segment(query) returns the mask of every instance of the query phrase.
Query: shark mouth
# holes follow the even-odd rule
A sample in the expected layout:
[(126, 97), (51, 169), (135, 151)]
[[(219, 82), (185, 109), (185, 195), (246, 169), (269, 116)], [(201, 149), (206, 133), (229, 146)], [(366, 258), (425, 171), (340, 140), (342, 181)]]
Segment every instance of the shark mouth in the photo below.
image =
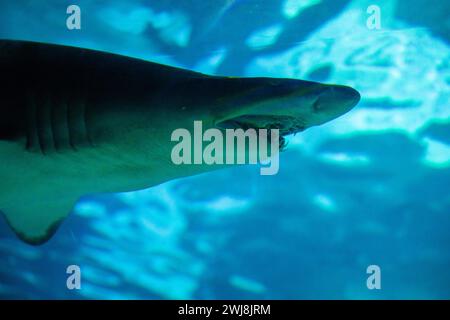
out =
[(245, 115), (220, 122), (216, 125), (218, 128), (225, 129), (241, 129), (245, 130), (250, 129), (268, 129), (268, 137), (270, 137), (270, 130), (275, 129), (279, 129), (279, 147), (280, 151), (285, 150), (287, 143), (285, 138), (287, 135), (294, 134), (301, 132), (306, 128), (299, 118), (296, 118), (291, 116), (269, 115)]

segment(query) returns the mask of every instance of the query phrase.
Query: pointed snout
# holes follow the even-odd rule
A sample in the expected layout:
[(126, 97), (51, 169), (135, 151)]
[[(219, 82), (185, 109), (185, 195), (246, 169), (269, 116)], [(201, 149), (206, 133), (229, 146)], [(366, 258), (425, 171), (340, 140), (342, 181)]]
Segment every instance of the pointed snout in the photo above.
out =
[(352, 88), (347, 86), (333, 85), (327, 85), (319, 95), (317, 99), (313, 105), (314, 111), (320, 113), (326, 113), (330, 115), (334, 115), (339, 116), (349, 111), (354, 107), (355, 107), (360, 100), (360, 95), (358, 91)]
[(350, 87), (341, 85), (331, 85), (313, 82), (309, 82), (300, 80), (285, 80), (279, 84), (291, 93), (285, 95), (286, 99), (282, 109), (287, 114), (296, 116), (302, 119), (307, 127), (322, 124), (332, 120), (346, 113), (356, 106), (360, 100), (360, 95), (358, 91)]
[(241, 89), (239, 94), (233, 94), (228, 101), (228, 108), (222, 108), (222, 112), (226, 110), (226, 115), (218, 117), (218, 122), (225, 122), (230, 119), (239, 120), (240, 122), (247, 121), (250, 117), (261, 125), (272, 119), (274, 124), (289, 120), (293, 123), (293, 127), (306, 128), (328, 122), (350, 111), (360, 101), (360, 93), (351, 87), (339, 85), (331, 85), (308, 81), (293, 79), (269, 78), (242, 78), (237, 83)]
[(311, 116), (317, 115), (323, 118), (329, 118), (325, 121), (331, 120), (349, 111), (356, 106), (360, 99), (360, 95), (358, 91), (350, 87), (341, 85), (331, 85), (307, 81), (286, 79), (281, 79), (274, 85), (267, 92), (277, 98), (271, 101), (283, 101), (283, 106), (284, 112), (289, 111), (293, 114), (299, 111), (304, 112), (309, 112)]

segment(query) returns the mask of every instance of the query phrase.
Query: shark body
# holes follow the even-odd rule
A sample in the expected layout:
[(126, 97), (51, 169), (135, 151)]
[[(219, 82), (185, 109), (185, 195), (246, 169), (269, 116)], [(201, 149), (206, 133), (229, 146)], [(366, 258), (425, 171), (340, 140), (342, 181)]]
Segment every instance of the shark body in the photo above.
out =
[(282, 135), (293, 133), (327, 122), (347, 112), (356, 105), (360, 97), (357, 91), (349, 87), (289, 79), (267, 78), (238, 78), (210, 76), (190, 71), (99, 51), (56, 45), (22, 41), (0, 40), (0, 74), (3, 84), (0, 91), (0, 209), (9, 224), (21, 239), (31, 244), (41, 244), (49, 239), (80, 197), (87, 194), (131, 191), (150, 187), (169, 180), (214, 169), (210, 166), (178, 166), (173, 164), (170, 157), (172, 145), (170, 141), (171, 133), (178, 128), (189, 128), (195, 120), (202, 120), (204, 128), (279, 128)]

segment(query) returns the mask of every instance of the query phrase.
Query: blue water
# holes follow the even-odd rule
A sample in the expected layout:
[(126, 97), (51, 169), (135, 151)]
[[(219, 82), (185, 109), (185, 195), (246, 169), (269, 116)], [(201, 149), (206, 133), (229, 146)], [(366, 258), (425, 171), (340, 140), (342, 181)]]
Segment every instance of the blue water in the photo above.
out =
[[(238, 167), (177, 180), (139, 192), (86, 197), (80, 200), (55, 237), (41, 247), (31, 247), (17, 240), (4, 222), (0, 221), (0, 298), (55, 299), (214, 299), (218, 298), (249, 299), (417, 299), (450, 298), (450, 1), (412, 0), (345, 1), (341, 0), (189, 0), (72, 1), (81, 7), (82, 29), (69, 31), (66, 27), (66, 1), (0, 1), (0, 38), (35, 40), (104, 50), (219, 75), (289, 77), (350, 85), (362, 92), (362, 101), (352, 112), (326, 125), (310, 129), (289, 139), (289, 148), (281, 155), (279, 175), (262, 177), (257, 166)], [(81, 290), (68, 290), (66, 268), (75, 264), (81, 267)], [(377, 264), (381, 269), (381, 290), (368, 290), (366, 267)], [(375, 3), (381, 8), (381, 29), (367, 28), (367, 8)]]

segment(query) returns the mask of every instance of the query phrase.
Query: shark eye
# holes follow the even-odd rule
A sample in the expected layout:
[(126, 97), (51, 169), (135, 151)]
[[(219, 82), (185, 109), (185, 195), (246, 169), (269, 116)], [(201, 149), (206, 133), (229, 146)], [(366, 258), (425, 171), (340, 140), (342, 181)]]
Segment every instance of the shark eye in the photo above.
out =
[(312, 107), (314, 112), (320, 112), (321, 110), (320, 102), (319, 101), (320, 99), (318, 98), (316, 99), (315, 100)]

